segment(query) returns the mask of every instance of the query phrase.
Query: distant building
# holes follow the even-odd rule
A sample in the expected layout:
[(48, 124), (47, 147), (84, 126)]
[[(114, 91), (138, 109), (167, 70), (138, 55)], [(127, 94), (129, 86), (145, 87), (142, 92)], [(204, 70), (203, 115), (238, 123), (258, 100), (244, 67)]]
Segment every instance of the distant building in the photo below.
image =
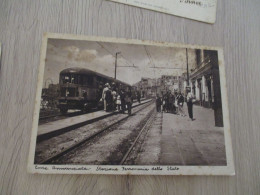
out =
[(142, 80), (133, 85), (133, 87), (134, 87), (141, 92), (141, 95), (142, 97), (155, 96), (157, 91), (157, 79), (148, 78), (144, 78), (144, 77), (140, 79)]
[(170, 75), (162, 75), (161, 78), (161, 86), (160, 90), (161, 88), (162, 93), (166, 93), (167, 91), (176, 92), (180, 90), (181, 81), (181, 77), (180, 76)]

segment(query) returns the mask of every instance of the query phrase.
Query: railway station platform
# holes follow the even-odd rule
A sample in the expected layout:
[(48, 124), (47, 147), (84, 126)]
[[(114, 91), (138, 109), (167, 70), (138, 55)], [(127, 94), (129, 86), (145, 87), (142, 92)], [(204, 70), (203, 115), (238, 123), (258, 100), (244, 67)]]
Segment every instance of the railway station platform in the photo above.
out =
[[(216, 127), (214, 120), (214, 111), (211, 109), (205, 108), (198, 106), (193, 106), (195, 121), (191, 121), (188, 116), (182, 117), (182, 116), (169, 113), (162, 113), (162, 128), (152, 128), (149, 132), (146, 140), (143, 145), (143, 147), (136, 164), (144, 164), (155, 165), (155, 164), (164, 165), (217, 165), (221, 166), (226, 164), (226, 160), (224, 136), (224, 131), (223, 127)], [(187, 115), (187, 107), (185, 103), (184, 108)], [(161, 112), (156, 115), (161, 116)]]
[[(98, 111), (80, 115), (59, 120), (43, 124), (38, 126), (37, 137), (38, 138), (44, 136), (48, 136), (46, 135), (51, 134), (49, 135), (57, 133), (60, 131), (66, 131), (67, 129), (76, 128), (80, 126), (85, 125), (90, 123), (104, 118), (118, 113), (117, 111), (111, 112), (106, 112), (102, 110), (100, 111)], [(135, 102), (133, 103), (132, 107), (136, 107), (138, 106), (149, 102), (153, 100), (151, 99), (147, 99), (145, 100), (141, 100), (141, 103)]]

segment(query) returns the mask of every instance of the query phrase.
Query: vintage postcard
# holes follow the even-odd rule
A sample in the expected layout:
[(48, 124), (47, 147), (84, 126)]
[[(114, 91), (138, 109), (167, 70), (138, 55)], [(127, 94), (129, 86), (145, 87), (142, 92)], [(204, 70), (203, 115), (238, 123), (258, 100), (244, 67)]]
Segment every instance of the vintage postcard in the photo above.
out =
[(200, 21), (208, 23), (215, 23), (216, 18), (216, 14), (217, 0), (109, 0), (116, 2), (131, 5), (148, 9), (156, 11), (174, 15), (183, 17)]
[(31, 173), (103, 174), (160, 175), (234, 175), (234, 170), (229, 119), (228, 103), (223, 52), (222, 48), (165, 43), (149, 41), (57, 34), (47, 34), (43, 37), (32, 131), (28, 168)]

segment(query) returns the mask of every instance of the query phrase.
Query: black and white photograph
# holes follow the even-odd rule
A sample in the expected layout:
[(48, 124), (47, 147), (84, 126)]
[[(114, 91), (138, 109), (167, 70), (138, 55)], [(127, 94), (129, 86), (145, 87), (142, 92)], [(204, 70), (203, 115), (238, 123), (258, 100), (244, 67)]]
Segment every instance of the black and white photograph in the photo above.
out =
[(206, 47), (145, 41), (52, 34), (45, 34), (43, 39), (41, 59), (39, 71), (29, 162), (29, 171), (35, 173), (119, 174), (198, 175), (206, 174), (227, 175), (234, 174), (233, 160), (231, 144), (223, 52), (221, 48)]

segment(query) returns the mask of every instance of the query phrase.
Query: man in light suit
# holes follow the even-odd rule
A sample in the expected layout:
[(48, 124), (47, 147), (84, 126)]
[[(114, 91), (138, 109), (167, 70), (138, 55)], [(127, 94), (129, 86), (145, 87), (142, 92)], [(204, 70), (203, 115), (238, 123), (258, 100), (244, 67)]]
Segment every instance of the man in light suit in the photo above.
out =
[(196, 119), (193, 118), (193, 103), (194, 97), (192, 93), (191, 94), (191, 89), (189, 88), (187, 88), (187, 105), (188, 109), (189, 117), (192, 121)]
[(107, 106), (106, 93), (109, 89), (109, 85), (110, 84), (106, 83), (102, 93), (102, 97), (104, 104), (104, 111), (107, 111)]

